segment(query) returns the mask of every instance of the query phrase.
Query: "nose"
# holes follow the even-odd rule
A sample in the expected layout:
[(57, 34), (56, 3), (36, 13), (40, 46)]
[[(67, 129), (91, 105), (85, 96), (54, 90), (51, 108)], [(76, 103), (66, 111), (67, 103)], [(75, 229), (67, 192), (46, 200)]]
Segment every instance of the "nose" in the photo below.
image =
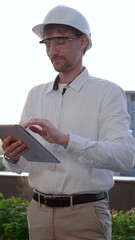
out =
[(53, 56), (58, 54), (59, 52), (59, 51), (58, 47), (52, 44), (51, 45), (49, 49), (47, 49), (47, 53), (49, 57), (53, 57)]

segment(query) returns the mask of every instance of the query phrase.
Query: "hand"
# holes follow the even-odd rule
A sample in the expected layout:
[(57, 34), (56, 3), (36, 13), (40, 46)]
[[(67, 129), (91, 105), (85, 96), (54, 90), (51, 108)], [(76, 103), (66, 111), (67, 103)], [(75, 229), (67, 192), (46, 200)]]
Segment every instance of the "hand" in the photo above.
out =
[(11, 159), (14, 160), (18, 161), (21, 156), (22, 155), (29, 150), (25, 144), (25, 142), (24, 144), (21, 140), (17, 140), (13, 139), (14, 138), (10, 135), (4, 139), (2, 144), (2, 148), (4, 151), (6, 156)]
[[(32, 131), (38, 134), (46, 140), (47, 142), (56, 144), (61, 145), (65, 148), (67, 147), (69, 139), (69, 135), (61, 132), (52, 125), (48, 120), (44, 119), (40, 119), (36, 118), (37, 119), (32, 119), (27, 122), (23, 125), (24, 128), (28, 128)], [(38, 126), (33, 126), (36, 125)]]

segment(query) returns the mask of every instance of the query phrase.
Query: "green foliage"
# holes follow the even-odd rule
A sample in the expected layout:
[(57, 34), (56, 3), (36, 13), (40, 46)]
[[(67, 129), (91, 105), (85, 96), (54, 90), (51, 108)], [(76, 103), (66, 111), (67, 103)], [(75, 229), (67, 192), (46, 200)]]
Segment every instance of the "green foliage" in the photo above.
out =
[(0, 171), (4, 171), (5, 169), (4, 165), (1, 163), (0, 164)]
[(28, 204), (28, 201), (26, 200), (20, 199), (22, 198), (11, 197), (7, 199), (4, 199), (2, 194), (0, 194), (0, 240), (28, 240), (28, 232), (27, 221), (26, 212)]
[(0, 155), (4, 154), (3, 153), (3, 150), (1, 146), (2, 144), (1, 138), (0, 140)]
[(112, 217), (112, 231), (113, 229), (112, 238), (114, 240), (134, 240), (135, 238), (135, 208), (134, 208), (129, 211), (123, 212), (125, 211), (120, 211), (118, 212), (114, 210), (111, 211)]

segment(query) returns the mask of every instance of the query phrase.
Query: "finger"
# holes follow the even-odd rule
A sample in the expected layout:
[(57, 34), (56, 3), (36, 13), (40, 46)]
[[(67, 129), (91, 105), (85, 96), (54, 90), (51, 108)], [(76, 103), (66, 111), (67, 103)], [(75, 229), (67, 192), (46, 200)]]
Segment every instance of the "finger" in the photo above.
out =
[(15, 146), (9, 146), (11, 147), (7, 148), (5, 152), (6, 156), (7, 156), (12, 159), (14, 160), (19, 159), (21, 155), (22, 155), (29, 150), (23, 142), (22, 144), (17, 146), (17, 144), (13, 145)]
[(14, 142), (5, 148), (4, 147), (4, 152), (5, 150), (6, 154), (10, 154), (12, 152), (16, 150), (14, 149), (20, 148), (18, 149), (23, 148), (27, 146), (20, 140), (18, 140)]
[(38, 125), (38, 123), (42, 120), (37, 118), (37, 119), (32, 118), (32, 119), (29, 120), (22, 125), (25, 129), (26, 128), (30, 126), (31, 125)]
[(29, 127), (28, 128), (32, 125), (37, 125), (41, 127), (42, 129), (42, 127), (46, 127), (46, 126), (48, 122), (48, 120), (44, 119), (40, 119), (36, 118), (38, 119), (32, 119), (23, 124), (24, 129), (25, 128)]
[(12, 140), (13, 142), (13, 137), (10, 135), (8, 136), (3, 140), (2, 145), (3, 150), (5, 150), (5, 148), (9, 146), (10, 145), (11, 145)]
[(9, 157), (10, 158), (14, 160), (18, 160), (22, 155), (29, 151), (29, 149), (28, 148), (18, 149), (20, 148), (17, 149), (10, 154)]
[(34, 132), (40, 135), (42, 135), (43, 130), (38, 128), (39, 127), (36, 127), (32, 125), (33, 126), (29, 126), (29, 129)]

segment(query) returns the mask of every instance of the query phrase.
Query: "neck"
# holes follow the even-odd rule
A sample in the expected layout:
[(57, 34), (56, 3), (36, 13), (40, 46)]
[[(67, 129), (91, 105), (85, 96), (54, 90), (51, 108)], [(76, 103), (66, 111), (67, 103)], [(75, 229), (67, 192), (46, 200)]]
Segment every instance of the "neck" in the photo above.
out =
[(83, 65), (80, 69), (77, 70), (79, 71), (73, 71), (75, 70), (68, 72), (64, 73), (60, 72), (59, 75), (59, 83), (68, 84), (72, 81), (79, 75), (80, 75), (80, 74), (84, 69)]

